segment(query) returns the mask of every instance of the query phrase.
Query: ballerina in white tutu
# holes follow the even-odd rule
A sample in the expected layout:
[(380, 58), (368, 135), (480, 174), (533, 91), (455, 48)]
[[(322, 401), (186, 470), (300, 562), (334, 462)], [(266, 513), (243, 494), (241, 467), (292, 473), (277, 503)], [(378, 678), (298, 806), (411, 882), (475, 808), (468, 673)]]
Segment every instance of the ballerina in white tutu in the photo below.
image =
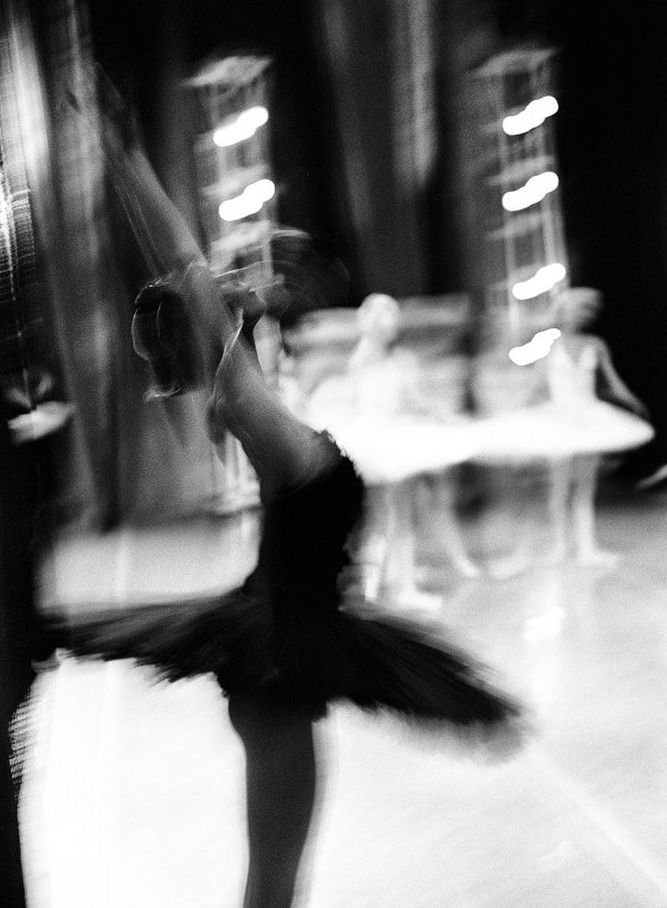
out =
[[(554, 457), (551, 461), (550, 505), (554, 535), (553, 560), (560, 561), (568, 556), (570, 539), (576, 562), (587, 565), (607, 565), (615, 563), (616, 555), (598, 548), (595, 531), (595, 497), (600, 460), (605, 454), (620, 453), (647, 443), (654, 435), (646, 408), (624, 383), (614, 368), (608, 348), (601, 338), (585, 332), (586, 328), (597, 315), (602, 304), (602, 293), (592, 288), (579, 287), (566, 290), (556, 299), (555, 310), (556, 322), (561, 334), (555, 341), (546, 362), (551, 404), (561, 435), (555, 450), (570, 446), (570, 456)], [(605, 400), (597, 396), (598, 387)]]
[(550, 476), (549, 504), (553, 534), (553, 546), (549, 558), (557, 563), (572, 555), (577, 563), (585, 565), (610, 565), (616, 556), (597, 547), (594, 506), (600, 460), (604, 455), (621, 453), (647, 443), (654, 435), (645, 406), (627, 387), (614, 368), (608, 348), (602, 339), (584, 330), (598, 314), (602, 301), (601, 292), (592, 288), (578, 287), (564, 290), (555, 301), (553, 319), (555, 327), (539, 334), (545, 350), (536, 352), (536, 364), (543, 367), (543, 385), (548, 397), (546, 401), (483, 420), (482, 445), (483, 457), (492, 461), (519, 463), (542, 461), (548, 464)]
[(439, 541), (451, 564), (466, 577), (478, 576), (478, 569), (466, 552), (455, 513), (451, 483), (447, 477), (448, 469), (469, 459), (474, 450), (476, 434), (467, 418), (453, 414), (448, 402), (423, 393), (424, 367), (413, 352), (397, 346), (401, 313), (397, 300), (385, 294), (368, 295), (357, 312), (359, 339), (344, 373), (323, 381), (309, 399), (307, 417), (312, 424), (329, 430), (349, 454), (370, 488), (366, 540), (375, 570), (367, 576), (367, 596), (374, 599), (382, 588), (400, 605), (433, 605), (433, 599), (419, 590), (415, 574), (415, 517), (418, 477), (438, 476)]

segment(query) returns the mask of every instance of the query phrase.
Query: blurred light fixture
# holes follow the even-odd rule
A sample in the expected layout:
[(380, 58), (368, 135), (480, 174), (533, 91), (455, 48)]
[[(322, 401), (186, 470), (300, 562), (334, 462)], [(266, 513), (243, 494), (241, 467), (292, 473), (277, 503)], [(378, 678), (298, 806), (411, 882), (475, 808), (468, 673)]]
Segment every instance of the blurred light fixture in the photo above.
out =
[(266, 201), (270, 200), (275, 193), (275, 185), (270, 179), (262, 179), (247, 186), (240, 195), (224, 201), (219, 207), (220, 218), (226, 221), (235, 221), (247, 217), (260, 211)]
[(228, 147), (248, 139), (254, 135), (258, 128), (266, 123), (269, 117), (268, 110), (262, 106), (254, 106), (243, 111), (214, 131), (213, 136), (214, 143), (220, 147)]
[(526, 280), (515, 284), (512, 289), (513, 296), (518, 300), (526, 300), (534, 298), (550, 290), (559, 282), (564, 279), (566, 272), (565, 267), (559, 263), (555, 263), (541, 267), (532, 278)]
[(538, 203), (549, 193), (554, 191), (559, 186), (559, 179), (556, 173), (547, 171), (532, 177), (521, 187), (516, 190), (504, 193), (502, 199), (503, 208), (508, 211), (519, 211)]
[(533, 338), (524, 345), (512, 348), (508, 354), (510, 360), (517, 365), (523, 366), (531, 364), (547, 356), (549, 353), (553, 344), (561, 335), (561, 331), (556, 328), (549, 328), (535, 334)]
[(559, 107), (557, 100), (551, 94), (532, 101), (519, 113), (505, 117), (502, 122), (502, 128), (507, 135), (514, 136), (524, 134), (541, 125), (548, 117), (553, 115), (558, 111)]

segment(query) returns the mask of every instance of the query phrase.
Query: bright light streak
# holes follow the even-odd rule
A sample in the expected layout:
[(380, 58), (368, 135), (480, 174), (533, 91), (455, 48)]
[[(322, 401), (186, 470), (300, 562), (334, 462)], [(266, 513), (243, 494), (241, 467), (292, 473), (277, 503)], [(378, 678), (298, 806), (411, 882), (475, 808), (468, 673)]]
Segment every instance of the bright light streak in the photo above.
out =
[(558, 101), (552, 96), (548, 95), (541, 98), (533, 100), (519, 113), (505, 117), (502, 122), (502, 127), (505, 133), (512, 136), (524, 134), (542, 124), (546, 118), (555, 114), (559, 108)]
[(561, 331), (556, 328), (550, 328), (536, 333), (532, 339), (527, 343), (521, 346), (512, 348), (508, 354), (511, 361), (518, 365), (522, 366), (531, 364), (547, 356), (549, 353), (553, 344), (561, 335)]
[(522, 635), (526, 641), (535, 642), (558, 637), (562, 632), (563, 626), (566, 618), (566, 614), (563, 608), (559, 606), (555, 606), (550, 608), (542, 614), (533, 617), (529, 619), (524, 623)]
[(240, 195), (225, 201), (219, 206), (219, 216), (226, 221), (234, 221), (247, 217), (260, 211), (266, 201), (272, 198), (275, 193), (275, 185), (270, 179), (262, 179), (247, 186)]
[(559, 282), (564, 279), (566, 272), (565, 267), (559, 263), (553, 263), (539, 269), (532, 278), (526, 280), (515, 284), (512, 289), (513, 296), (519, 300), (526, 300), (534, 298), (550, 290)]
[(268, 110), (262, 106), (255, 106), (241, 112), (232, 119), (215, 130), (213, 134), (213, 142), (220, 147), (228, 147), (250, 138), (254, 135), (258, 128), (266, 123), (269, 117)]
[(516, 190), (507, 192), (502, 196), (502, 204), (506, 211), (519, 211), (538, 203), (549, 193), (554, 191), (559, 186), (559, 179), (556, 173), (547, 171), (532, 177), (521, 187)]

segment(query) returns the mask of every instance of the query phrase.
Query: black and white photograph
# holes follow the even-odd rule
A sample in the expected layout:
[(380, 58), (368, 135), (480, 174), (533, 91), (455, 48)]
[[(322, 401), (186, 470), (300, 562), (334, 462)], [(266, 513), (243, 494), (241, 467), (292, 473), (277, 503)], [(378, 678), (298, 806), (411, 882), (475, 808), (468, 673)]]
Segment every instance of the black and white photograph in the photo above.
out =
[(0, 905), (15, 908), (667, 908), (667, 6), (655, 0), (61, 0), (0, 0)]

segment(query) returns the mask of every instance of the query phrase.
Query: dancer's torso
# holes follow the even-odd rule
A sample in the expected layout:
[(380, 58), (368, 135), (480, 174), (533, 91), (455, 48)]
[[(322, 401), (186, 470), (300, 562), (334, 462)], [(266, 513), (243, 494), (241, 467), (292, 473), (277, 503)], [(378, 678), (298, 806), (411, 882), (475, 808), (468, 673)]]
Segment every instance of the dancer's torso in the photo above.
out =
[(597, 351), (592, 343), (570, 344), (558, 339), (554, 344), (548, 358), (547, 367), (547, 380), (551, 400), (556, 404), (575, 405), (596, 399), (596, 375), (598, 360)]

